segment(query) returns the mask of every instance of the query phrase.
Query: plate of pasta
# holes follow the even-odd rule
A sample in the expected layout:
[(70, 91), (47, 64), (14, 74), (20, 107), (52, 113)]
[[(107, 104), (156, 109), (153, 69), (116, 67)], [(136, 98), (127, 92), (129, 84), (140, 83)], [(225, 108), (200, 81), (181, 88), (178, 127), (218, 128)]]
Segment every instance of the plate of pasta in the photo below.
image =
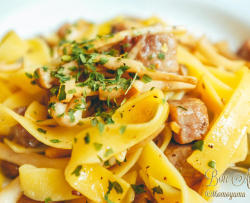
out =
[[(250, 40), (245, 41), (237, 51), (232, 51), (227, 40), (214, 41), (205, 35), (198, 36), (184, 25), (170, 23), (157, 16), (133, 15), (118, 15), (108, 19), (108, 14), (104, 17), (96, 12), (96, 18), (90, 19), (91, 8), (86, 14), (72, 17), (60, 19), (54, 17), (48, 24), (48, 29), (36, 30), (22, 34), (6, 24), (23, 15), (25, 9), (48, 7), (48, 3), (27, 4), (16, 16), (2, 18), (7, 20), (0, 23), (5, 30), (0, 43), (0, 203), (34, 203), (38, 202), (89, 203), (152, 203), (156, 202), (169, 203), (199, 203), (227, 201), (248, 202), (250, 185), (248, 168), (250, 164), (250, 157), (248, 151), (248, 141), (250, 121)], [(245, 32), (236, 40), (235, 47), (244, 40)], [(54, 29), (50, 29), (50, 25), (57, 25)], [(100, 8), (111, 6), (101, 4)], [(130, 13), (130, 9), (122, 12)], [(60, 23), (66, 20), (70, 23)], [(229, 188), (224, 184), (231, 184)]]

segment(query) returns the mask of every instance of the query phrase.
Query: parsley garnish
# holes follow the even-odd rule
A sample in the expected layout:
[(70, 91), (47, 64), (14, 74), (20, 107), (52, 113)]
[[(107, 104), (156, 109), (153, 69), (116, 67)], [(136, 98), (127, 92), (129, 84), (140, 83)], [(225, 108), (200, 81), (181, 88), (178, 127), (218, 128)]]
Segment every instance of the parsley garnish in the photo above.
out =
[(104, 144), (94, 142), (93, 144), (96, 150), (97, 151), (101, 150), (101, 149), (103, 145)]
[(38, 128), (37, 131), (39, 131), (41, 133), (46, 134), (47, 132), (47, 131), (41, 128)]
[(44, 72), (47, 72), (48, 71), (48, 67), (47, 66), (43, 66), (42, 68)]
[(91, 121), (91, 125), (94, 126), (96, 126), (98, 122), (97, 118), (93, 118)]
[(80, 177), (80, 172), (82, 168), (82, 165), (78, 165), (75, 169), (71, 174), (72, 176), (73, 174), (78, 177), (79, 175)]
[(72, 59), (70, 55), (64, 55), (61, 57), (62, 61), (67, 62), (71, 61), (71, 59)]
[(70, 118), (70, 122), (74, 122), (75, 120), (75, 115), (74, 117), (75, 110), (71, 109), (69, 109), (68, 114)]
[(86, 136), (84, 138), (85, 143), (88, 144), (90, 143), (90, 137), (89, 133), (86, 133)]
[(65, 86), (66, 85), (61, 85), (59, 92), (58, 98), (60, 102), (61, 101), (65, 99), (66, 99)]
[(126, 130), (126, 126), (124, 125), (120, 127), (120, 134), (123, 134)]
[(105, 127), (103, 123), (102, 122), (98, 122), (98, 128), (101, 133), (104, 131), (104, 127)]
[(202, 151), (203, 150), (204, 142), (203, 140), (198, 140), (200, 141), (196, 141), (192, 146), (193, 151), (194, 150), (198, 150)]
[(145, 192), (145, 188), (144, 190), (145, 186), (144, 184), (137, 185), (133, 184), (131, 186), (135, 193), (136, 194), (140, 194)]
[(113, 153), (113, 149), (111, 148), (110, 148), (106, 150), (104, 156), (105, 157), (107, 157)]
[(185, 107), (181, 106), (176, 106), (179, 108), (185, 111), (187, 111), (187, 109)]
[(27, 72), (25, 72), (25, 74), (28, 78), (32, 79), (33, 76), (31, 76), (33, 75)]
[(108, 59), (106, 58), (100, 58), (99, 63), (102, 65), (106, 64), (108, 61)]
[(51, 139), (50, 142), (55, 143), (60, 143), (61, 141), (57, 139)]
[(208, 166), (212, 168), (215, 168), (216, 164), (217, 163), (213, 160), (212, 160), (208, 162)]
[(165, 54), (163, 52), (159, 52), (161, 53), (158, 53), (157, 57), (159, 57), (157, 58), (161, 60), (165, 59)]
[(70, 89), (72, 90), (68, 90), (68, 94), (72, 94), (76, 93), (76, 89)]
[(49, 197), (47, 197), (44, 201), (46, 202), (44, 203), (48, 203), (53, 200)]
[(147, 83), (152, 81), (152, 78), (149, 76), (145, 74), (144, 76), (143, 74), (142, 81), (145, 83)]
[(156, 193), (159, 194), (163, 194), (163, 191), (161, 187), (159, 186), (157, 186), (153, 188), (152, 187), (153, 195)]

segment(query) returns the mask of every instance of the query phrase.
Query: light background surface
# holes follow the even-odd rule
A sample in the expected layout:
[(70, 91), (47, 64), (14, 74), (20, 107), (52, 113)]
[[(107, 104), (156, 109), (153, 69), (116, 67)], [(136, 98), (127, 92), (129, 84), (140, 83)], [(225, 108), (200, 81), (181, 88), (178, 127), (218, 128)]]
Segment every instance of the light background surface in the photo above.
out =
[[(183, 25), (193, 33), (199, 36), (205, 33), (211, 40), (228, 40), (232, 48), (236, 49), (245, 39), (250, 38), (250, 0), (121, 0), (31, 0), (0, 0), (0, 37), (4, 35), (8, 30), (14, 29), (17, 33), (23, 37), (30, 37), (40, 33), (48, 33), (54, 30), (64, 22), (72, 22), (80, 18), (87, 19), (94, 22), (100, 22), (121, 14), (143, 17), (148, 17), (152, 15), (156, 15), (162, 18), (172, 24), (179, 25)], [(250, 188), (248, 189), (246, 182), (240, 186), (234, 186), (231, 182), (232, 172), (227, 172), (226, 175), (230, 175), (229, 182), (221, 186), (220, 191), (231, 192), (246, 192), (246, 198), (233, 198), (233, 201), (226, 198), (215, 198), (215, 203), (250, 203)]]

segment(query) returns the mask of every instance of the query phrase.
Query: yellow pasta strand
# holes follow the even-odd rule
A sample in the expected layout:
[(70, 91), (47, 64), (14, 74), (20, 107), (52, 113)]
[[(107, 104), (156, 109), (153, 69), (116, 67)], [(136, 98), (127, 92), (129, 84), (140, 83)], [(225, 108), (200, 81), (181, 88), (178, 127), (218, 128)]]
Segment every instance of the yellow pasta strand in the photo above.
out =
[[(180, 190), (181, 192), (182, 203), (196, 202), (198, 203), (200, 202), (205, 203), (206, 201), (194, 191), (187, 186), (184, 179), (174, 166), (169, 162), (167, 158), (159, 148), (151, 141), (151, 142), (147, 144), (144, 148), (141, 156), (138, 162), (138, 163), (142, 170), (155, 179), (163, 184), (169, 185), (163, 187), (167, 187), (169, 186), (174, 187)], [(167, 195), (166, 198), (168, 198)], [(171, 193), (174, 194), (176, 193)]]
[(14, 31), (10, 31), (4, 36), (0, 44), (0, 63), (11, 63), (16, 61), (17, 60), (22, 58), (28, 49), (28, 47), (27, 43), (18, 36)]
[(78, 196), (72, 194), (73, 189), (71, 188), (65, 180), (63, 170), (59, 169), (45, 168), (37, 168), (31, 165), (24, 165), (19, 168), (19, 170), (20, 184), (23, 191), (26, 196), (34, 200), (40, 201), (44, 201), (46, 198), (50, 197), (52, 201), (59, 201), (72, 199), (79, 198)]
[(212, 160), (216, 162), (216, 168), (219, 176), (221, 175), (232, 161), (233, 155), (238, 148), (243, 137), (246, 133), (247, 128), (247, 124), (249, 121), (250, 110), (249, 107), (249, 99), (250, 91), (249, 87), (250, 83), (249, 79), (250, 75), (249, 70), (245, 69), (239, 73), (241, 76), (241, 80), (233, 95), (226, 106), (223, 111), (207, 134), (204, 140), (204, 149), (201, 151), (197, 150), (189, 157), (187, 161), (195, 168), (202, 173), (205, 174), (209, 168), (208, 163)]

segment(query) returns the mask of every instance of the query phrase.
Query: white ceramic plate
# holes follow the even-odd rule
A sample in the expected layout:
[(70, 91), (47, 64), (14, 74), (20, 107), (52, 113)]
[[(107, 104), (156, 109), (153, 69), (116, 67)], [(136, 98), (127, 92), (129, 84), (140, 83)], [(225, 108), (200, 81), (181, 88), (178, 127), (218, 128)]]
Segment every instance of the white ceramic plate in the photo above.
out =
[[(9, 30), (13, 29), (23, 37), (29, 37), (41, 33), (46, 33), (55, 30), (61, 24), (66, 21), (72, 22), (79, 18), (84, 18), (96, 22), (100, 22), (118, 15), (124, 14), (142, 17), (148, 17), (152, 15), (156, 15), (173, 24), (178, 25), (185, 25), (189, 30), (197, 35), (206, 34), (211, 40), (228, 40), (234, 50), (246, 39), (250, 37), (250, 0), (219, 0), (215, 1), (209, 0), (122, 0), (52, 0), (6, 0), (1, 2), (0, 11), (0, 37)], [(227, 183), (221, 185), (220, 191), (227, 192), (245, 192), (246, 197), (242, 198), (234, 198), (231, 200), (225, 197), (215, 198), (215, 203), (239, 202), (246, 203), (250, 203), (250, 181), (248, 189), (246, 182), (239, 186), (232, 185), (232, 178), (234, 178), (234, 184), (240, 185), (239, 176), (227, 170), (226, 176), (228, 179)]]

